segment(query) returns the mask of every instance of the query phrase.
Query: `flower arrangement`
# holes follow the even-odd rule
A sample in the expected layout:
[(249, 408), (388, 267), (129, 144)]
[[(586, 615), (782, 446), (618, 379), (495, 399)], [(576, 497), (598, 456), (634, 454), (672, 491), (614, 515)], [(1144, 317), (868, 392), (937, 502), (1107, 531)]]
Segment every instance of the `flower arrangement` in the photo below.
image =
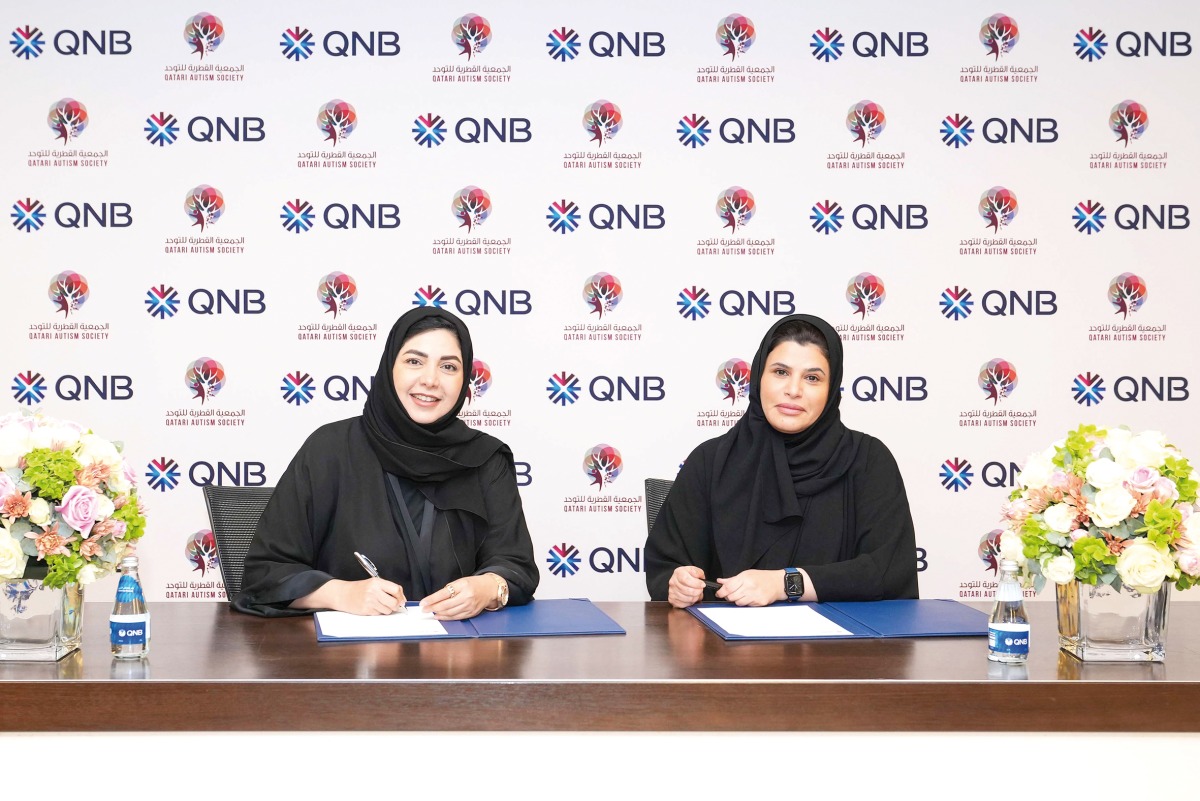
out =
[(1040, 591), (1047, 580), (1064, 585), (1076, 580), (1093, 585), (1104, 583), (1119, 591), (1122, 586), (1142, 594), (1156, 593), (1165, 581), (1173, 581), (1176, 589), (1185, 590), (1200, 582), (1200, 517), (1195, 532), (1189, 536), (1189, 520), (1197, 508), (1197, 475), (1186, 458), (1157, 431), (1131, 432), (1129, 428), (1082, 425), (1046, 450), (1031, 455), (1019, 476), (1020, 486), (1001, 509), (1007, 530), (1000, 537), (1001, 558), (1024, 561), (1024, 577)]
[(0, 580), (18, 579), (46, 568), (45, 585), (59, 588), (71, 583), (85, 585), (114, 570), (144, 532), (145, 522), (135, 488), (136, 476), (121, 455), (121, 445), (101, 438), (77, 424), (44, 416), (13, 413), (0, 417), (0, 550)]

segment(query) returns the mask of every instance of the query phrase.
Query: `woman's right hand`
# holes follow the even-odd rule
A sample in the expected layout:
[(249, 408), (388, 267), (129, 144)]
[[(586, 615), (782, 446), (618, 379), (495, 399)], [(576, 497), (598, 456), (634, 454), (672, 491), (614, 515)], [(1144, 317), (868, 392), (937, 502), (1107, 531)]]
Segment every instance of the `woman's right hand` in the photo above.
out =
[(344, 581), (335, 579), (327, 582), (315, 591), (290, 603), (292, 608), (313, 609), (330, 609), (358, 615), (384, 615), (393, 613), (403, 606), (406, 601), (402, 586), (380, 578), (369, 578), (358, 581)]
[(703, 570), (695, 566), (680, 566), (674, 570), (668, 583), (668, 593), (667, 600), (674, 606), (681, 609), (692, 605), (702, 600), (705, 587), (705, 575)]

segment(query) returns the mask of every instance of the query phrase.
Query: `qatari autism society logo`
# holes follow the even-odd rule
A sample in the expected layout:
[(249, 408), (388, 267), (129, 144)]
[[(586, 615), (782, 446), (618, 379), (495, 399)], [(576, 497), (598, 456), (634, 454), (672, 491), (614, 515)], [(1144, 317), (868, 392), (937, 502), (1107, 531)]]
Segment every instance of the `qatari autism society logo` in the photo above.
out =
[(59, 273), (52, 278), (48, 290), (48, 297), (57, 312), (61, 311), (65, 317), (69, 317), (72, 312), (77, 312), (86, 302), (90, 296), (88, 282), (84, 276), (76, 272), (68, 270)]
[(590, 137), (589, 142), (596, 142), (598, 147), (603, 147), (611, 141), (621, 130), (623, 123), (623, 118), (620, 108), (614, 103), (601, 99), (589, 105), (584, 111), (582, 119), (583, 127)]
[(591, 448), (585, 452), (582, 465), (584, 473), (590, 479), (590, 486), (595, 486), (598, 491), (602, 491), (616, 480), (623, 470), (623, 461), (620, 453), (616, 447), (601, 443)]
[(317, 296), (327, 315), (331, 313), (335, 320), (339, 313), (343, 313), (351, 307), (358, 297), (358, 289), (355, 281), (350, 275), (335, 270), (321, 278), (317, 288)]
[(184, 556), (193, 567), (193, 572), (198, 572), (203, 576), (208, 572), (219, 567), (219, 560), (214, 533), (208, 529), (202, 529), (197, 531), (186, 540), (184, 550)]
[(606, 272), (600, 272), (589, 277), (584, 283), (582, 296), (590, 311), (602, 319), (605, 313), (613, 311), (623, 298), (622, 286), (618, 278)]
[(756, 32), (754, 24), (750, 18), (740, 14), (731, 14), (720, 21), (717, 26), (715, 36), (717, 43), (720, 47), (722, 56), (729, 56), (730, 60), (734, 61), (740, 56), (744, 56), (754, 43), (756, 38)]
[(462, 16), (453, 23), (451, 31), (451, 38), (458, 50), (458, 54), (464, 56), (469, 61), (474, 57), (483, 53), (492, 40), (492, 29), (487, 19), (474, 13)]
[(886, 291), (883, 281), (873, 274), (866, 272), (857, 275), (848, 283), (845, 295), (847, 301), (861, 318), (865, 319), (867, 315), (878, 311), (886, 296)]
[(474, 359), (469, 373), (466, 377), (468, 382), (467, 402), (472, 408), (460, 410), (459, 417), (469, 425), (480, 428), (507, 427), (512, 423), (512, 409), (478, 408), (478, 404), (486, 396), (493, 385), (493, 371), (487, 362), (480, 359)]
[(1018, 204), (1016, 196), (1013, 192), (1002, 186), (994, 186), (983, 193), (980, 197), (978, 208), (979, 215), (984, 219), (986, 226), (992, 229), (996, 233), (1010, 225), (1016, 217), (1018, 209)]
[(1015, 366), (1003, 359), (996, 358), (988, 361), (980, 369), (978, 377), (978, 385), (988, 399), (992, 401), (993, 405), (998, 405), (1000, 401), (1009, 398), (1015, 390), (1017, 385), (1017, 372)]
[(862, 100), (849, 108), (846, 118), (846, 127), (853, 135), (853, 141), (860, 144), (865, 149), (868, 143), (873, 143), (883, 132), (886, 126), (886, 116), (882, 106), (870, 100)]
[(492, 385), (492, 372), (490, 366), (485, 362), (479, 359), (474, 359), (469, 379), (468, 402), (482, 399)]
[(1121, 315), (1123, 319), (1128, 319), (1129, 315), (1137, 312), (1141, 309), (1148, 297), (1148, 290), (1146, 282), (1136, 274), (1129, 272), (1124, 272), (1113, 278), (1109, 285), (1108, 292), (1109, 301), (1116, 313)]
[(215, 52), (224, 41), (225, 29), (221, 20), (215, 14), (201, 13), (189, 18), (185, 24), (183, 34), (192, 54), (196, 55), (202, 60), (205, 56)]
[(193, 399), (198, 399), (202, 405), (207, 401), (214, 399), (224, 387), (226, 382), (226, 373), (221, 363), (214, 359), (202, 357), (189, 364), (185, 372), (185, 383)]
[(348, 102), (338, 99), (333, 99), (323, 105), (318, 111), (316, 119), (318, 128), (324, 135), (324, 141), (330, 142), (333, 147), (337, 146), (350, 136), (357, 127), (358, 119), (354, 106)]
[(1148, 113), (1145, 106), (1133, 100), (1127, 99), (1113, 106), (1110, 112), (1109, 121), (1109, 127), (1116, 135), (1116, 141), (1123, 143), (1126, 148), (1135, 140), (1140, 139), (1148, 127)]
[(51, 106), (47, 118), (47, 124), (54, 134), (56, 141), (61, 140), (64, 145), (68, 145), (82, 135), (88, 125), (89, 119), (88, 111), (83, 103), (72, 98), (62, 98)]
[(757, 208), (753, 194), (748, 190), (736, 185), (728, 188), (719, 194), (715, 207), (717, 215), (724, 223), (723, 228), (729, 228), (732, 233), (738, 233), (754, 216)]
[(192, 227), (198, 226), (202, 232), (214, 224), (223, 216), (225, 209), (225, 200), (223, 195), (217, 188), (203, 184), (195, 187), (188, 192), (184, 200), (184, 210), (188, 218), (192, 220)]
[(723, 400), (728, 400), (733, 405), (748, 397), (751, 373), (750, 365), (744, 360), (737, 358), (732, 358), (719, 365), (716, 373), (715, 384)]
[(468, 233), (481, 226), (491, 214), (492, 208), (492, 201), (488, 192), (480, 187), (469, 185), (459, 190), (452, 199), (451, 210), (454, 216), (460, 223), (459, 228), (466, 228)]
[(1020, 38), (1018, 25), (1012, 17), (1002, 14), (995, 14), (982, 21), (979, 33), (979, 40), (986, 50), (987, 54), (996, 61), (1012, 52)]
[(1037, 411), (1031, 409), (997, 408), (1002, 401), (1008, 401), (1016, 390), (1018, 379), (1016, 367), (1009, 361), (999, 358), (994, 358), (982, 365), (977, 375), (977, 384), (987, 399), (991, 401), (991, 408), (974, 408), (960, 413), (958, 423), (959, 427), (1033, 427), (1037, 425)]

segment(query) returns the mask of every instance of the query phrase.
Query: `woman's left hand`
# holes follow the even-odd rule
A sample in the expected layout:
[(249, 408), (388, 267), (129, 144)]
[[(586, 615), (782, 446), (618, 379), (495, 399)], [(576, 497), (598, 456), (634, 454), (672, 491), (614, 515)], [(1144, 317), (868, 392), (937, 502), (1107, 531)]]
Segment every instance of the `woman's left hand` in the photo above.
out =
[(716, 597), (734, 603), (739, 606), (764, 606), (786, 598), (784, 587), (784, 570), (747, 570), (729, 578), (718, 578), (717, 582), (723, 586), (715, 592)]
[(490, 575), (463, 577), (447, 584), (444, 588), (425, 597), (420, 604), (421, 610), (433, 613), (438, 620), (463, 620), (477, 616), (487, 606), (495, 602), (497, 583), (495, 577)]

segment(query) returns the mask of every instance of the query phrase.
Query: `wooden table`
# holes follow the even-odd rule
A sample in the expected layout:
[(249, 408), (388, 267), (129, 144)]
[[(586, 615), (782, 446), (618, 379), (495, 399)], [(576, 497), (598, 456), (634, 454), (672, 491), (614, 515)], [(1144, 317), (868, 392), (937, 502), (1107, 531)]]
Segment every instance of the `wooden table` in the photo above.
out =
[(1200, 631), (1200, 604), (1175, 603), (1172, 611), (1166, 664), (1083, 664), (1057, 650), (1052, 603), (1027, 603), (1034, 631), (1028, 669), (1004, 670), (988, 662), (983, 637), (726, 644), (687, 614), (658, 603), (602, 603), (598, 605), (629, 632), (624, 636), (337, 644), (317, 644), (311, 618), (261, 619), (233, 613), (225, 603), (162, 603), (152, 605), (152, 652), (145, 665), (112, 660), (107, 645), (107, 607), (88, 604), (83, 649), (54, 665), (0, 663), (0, 729), (14, 731), (302, 730), (823, 731), (1108, 731), (1200, 731), (1200, 653), (1195, 632)]

